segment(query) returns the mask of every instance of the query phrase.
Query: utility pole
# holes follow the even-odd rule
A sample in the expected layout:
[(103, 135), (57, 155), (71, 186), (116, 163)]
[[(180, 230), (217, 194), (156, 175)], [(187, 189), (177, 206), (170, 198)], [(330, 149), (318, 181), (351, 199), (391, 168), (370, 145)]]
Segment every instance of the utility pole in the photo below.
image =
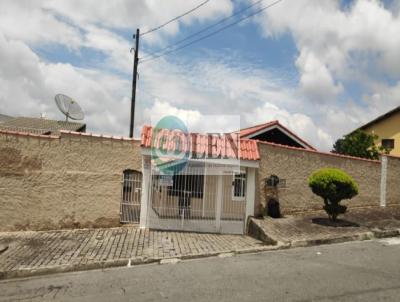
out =
[(134, 123), (135, 107), (136, 95), (137, 75), (138, 61), (139, 61), (138, 57), (139, 49), (139, 44), (140, 30), (138, 29), (137, 28), (136, 33), (133, 37), (136, 40), (135, 47), (133, 71), (132, 88), (131, 105), (130, 126), (130, 132), (129, 137), (133, 139), (134, 131)]

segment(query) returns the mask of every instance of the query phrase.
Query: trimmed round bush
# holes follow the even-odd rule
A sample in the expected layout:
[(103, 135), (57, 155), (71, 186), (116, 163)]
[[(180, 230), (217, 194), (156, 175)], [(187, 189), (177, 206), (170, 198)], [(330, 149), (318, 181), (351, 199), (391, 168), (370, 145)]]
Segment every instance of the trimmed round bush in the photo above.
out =
[(333, 168), (323, 168), (313, 173), (309, 178), (308, 183), (313, 193), (323, 198), (324, 202), (324, 209), (332, 221), (336, 221), (338, 215), (345, 213), (347, 207), (339, 204), (342, 199), (350, 199), (358, 194), (358, 186), (351, 176), (339, 169)]

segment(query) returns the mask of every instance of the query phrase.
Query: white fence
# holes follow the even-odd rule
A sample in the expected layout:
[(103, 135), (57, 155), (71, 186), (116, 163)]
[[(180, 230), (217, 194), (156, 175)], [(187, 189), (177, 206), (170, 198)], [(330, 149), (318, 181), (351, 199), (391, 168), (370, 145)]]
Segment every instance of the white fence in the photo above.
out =
[(232, 193), (241, 191), (234, 188), (235, 183), (233, 174), (215, 175), (207, 174), (207, 168), (205, 164), (192, 164), (185, 167), (182, 171), (176, 170), (170, 175), (162, 175), (155, 170), (151, 171), (148, 204), (148, 226), (152, 228), (174, 230), (183, 230), (187, 231), (235, 233), (242, 234), (244, 230), (244, 226), (246, 207), (246, 202), (245, 198), (233, 198)]

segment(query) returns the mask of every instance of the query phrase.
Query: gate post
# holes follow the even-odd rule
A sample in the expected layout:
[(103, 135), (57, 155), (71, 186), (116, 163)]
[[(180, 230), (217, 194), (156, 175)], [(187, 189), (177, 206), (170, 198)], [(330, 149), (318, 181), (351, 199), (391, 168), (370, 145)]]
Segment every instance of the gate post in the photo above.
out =
[(143, 175), (142, 184), (141, 205), (140, 220), (140, 228), (145, 228), (149, 225), (147, 220), (148, 216), (149, 192), (150, 180), (151, 175), (150, 170), (150, 161), (148, 157), (143, 155), (142, 160), (142, 171)]
[(246, 210), (244, 223), (246, 226), (247, 218), (250, 216), (254, 216), (255, 193), (255, 184), (256, 180), (255, 179), (255, 175), (256, 169), (254, 168), (247, 168), (246, 183)]
[(223, 190), (223, 176), (221, 172), (218, 174), (217, 185), (216, 204), (216, 213), (215, 217), (216, 221), (216, 231), (219, 232), (221, 231), (221, 216), (222, 210)]
[(380, 193), (380, 205), (381, 207), (385, 207), (386, 205), (386, 197), (387, 169), (387, 163), (388, 159), (387, 156), (383, 155), (382, 154), (381, 161), (381, 174)]

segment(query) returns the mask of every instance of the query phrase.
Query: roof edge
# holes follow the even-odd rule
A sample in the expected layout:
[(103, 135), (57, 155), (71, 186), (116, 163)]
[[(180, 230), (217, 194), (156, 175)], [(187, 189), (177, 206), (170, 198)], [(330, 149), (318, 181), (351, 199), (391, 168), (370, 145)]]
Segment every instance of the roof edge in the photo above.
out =
[(396, 113), (400, 112), (400, 106), (397, 107), (379, 116), (367, 123), (359, 127), (348, 134), (352, 134), (358, 130), (363, 130), (368, 127), (379, 122), (384, 119), (389, 117)]
[(121, 136), (117, 136), (98, 134), (90, 132), (81, 132), (64, 130), (60, 130), (61, 136), (64, 134), (71, 135), (88, 137), (101, 138), (117, 140), (121, 141), (139, 141), (140, 143), (140, 139), (125, 137)]
[[(303, 144), (312, 150), (316, 150), (314, 151), (318, 150), (310, 144), (308, 143), (288, 128), (279, 122), (279, 120), (275, 120), (268, 123), (261, 124), (248, 128), (247, 129), (253, 128), (263, 125), (265, 125), (265, 127), (260, 129), (255, 129), (254, 131), (247, 134), (243, 137), (246, 137), (269, 127), (274, 126), (278, 126), (282, 128), (291, 135), (293, 136)], [(240, 131), (245, 130), (245, 129), (241, 129)]]
[(40, 138), (55, 139), (59, 139), (60, 137), (61, 136), (53, 135), (47, 135), (37, 134), (33, 133), (16, 131), (6, 130), (0, 129), (0, 134), (13, 135), (17, 136), (34, 137)]

